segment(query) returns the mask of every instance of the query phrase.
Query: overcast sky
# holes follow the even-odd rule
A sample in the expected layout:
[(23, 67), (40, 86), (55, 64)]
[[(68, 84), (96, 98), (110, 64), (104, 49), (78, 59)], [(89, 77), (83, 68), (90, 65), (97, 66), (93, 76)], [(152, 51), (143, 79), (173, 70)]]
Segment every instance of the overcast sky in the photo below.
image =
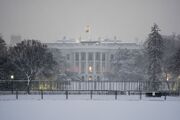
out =
[(174, 33), (179, 34), (180, 32), (180, 0), (0, 0), (0, 32), (7, 41), (9, 41), (11, 35), (21, 35), (23, 39), (36, 39), (40, 40), (44, 42), (54, 42), (64, 36), (67, 36), (67, 38), (79, 38), (86, 39), (87, 37), (84, 30), (86, 25), (90, 25), (91, 29), (90, 34), (91, 39), (103, 38), (112, 38), (115, 36), (124, 42), (132, 42), (136, 39), (143, 40), (147, 37), (153, 23), (157, 23), (162, 31), (160, 32), (163, 34), (170, 34)]

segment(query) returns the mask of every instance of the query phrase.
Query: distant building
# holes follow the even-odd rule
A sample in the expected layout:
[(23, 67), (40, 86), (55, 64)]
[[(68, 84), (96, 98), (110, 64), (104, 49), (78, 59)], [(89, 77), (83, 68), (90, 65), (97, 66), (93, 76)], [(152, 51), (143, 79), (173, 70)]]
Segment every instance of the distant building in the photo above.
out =
[(67, 64), (66, 71), (68, 71), (73, 72), (78, 74), (79, 78), (81, 78), (81, 80), (106, 80), (105, 75), (106, 73), (111, 72), (111, 61), (114, 57), (114, 55), (116, 51), (118, 48), (122, 49), (126, 49), (135, 50), (140, 49), (140, 46), (135, 43), (121, 43), (120, 41), (116, 40), (109, 40), (107, 39), (99, 41), (87, 41), (81, 40), (81, 41), (62, 39), (64, 40), (59, 40), (55, 43), (47, 43), (47, 44), (49, 48), (53, 48), (60, 49), (62, 53), (63, 56), (65, 56)]
[(11, 37), (9, 45), (12, 46), (16, 45), (16, 44), (21, 42), (22, 40), (20, 35), (11, 35)]

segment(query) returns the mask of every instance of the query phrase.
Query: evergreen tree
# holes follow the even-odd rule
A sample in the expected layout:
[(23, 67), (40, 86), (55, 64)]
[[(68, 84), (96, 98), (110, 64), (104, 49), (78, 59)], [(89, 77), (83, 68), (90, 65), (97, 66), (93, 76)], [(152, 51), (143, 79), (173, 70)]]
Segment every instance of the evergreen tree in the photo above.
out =
[(1, 55), (5, 52), (6, 48), (6, 44), (2, 37), (0, 35), (0, 51)]
[(145, 43), (145, 47), (148, 58), (148, 72), (149, 80), (151, 83), (149, 87), (150, 90), (154, 90), (155, 91), (159, 89), (160, 82), (159, 84), (159, 82), (162, 78), (162, 67), (161, 65), (163, 53), (163, 40), (160, 34), (159, 33), (160, 29), (159, 29), (157, 24), (154, 24), (154, 25), (151, 30), (151, 33), (150, 33), (148, 38), (146, 42)]
[(6, 68), (7, 60), (7, 51), (6, 44), (2, 37), (0, 35), (0, 79), (5, 79), (6, 75), (5, 68)]

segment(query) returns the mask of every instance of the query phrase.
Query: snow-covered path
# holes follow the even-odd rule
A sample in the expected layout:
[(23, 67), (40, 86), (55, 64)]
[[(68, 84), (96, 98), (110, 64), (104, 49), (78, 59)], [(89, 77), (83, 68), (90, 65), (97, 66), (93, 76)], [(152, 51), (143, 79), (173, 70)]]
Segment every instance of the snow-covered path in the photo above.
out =
[(96, 100), (14, 100), (6, 101), (8, 100), (2, 101), (4, 100), (0, 101), (0, 120), (179, 120), (180, 118), (180, 113), (179, 115), (180, 107), (180, 101), (130, 101)]

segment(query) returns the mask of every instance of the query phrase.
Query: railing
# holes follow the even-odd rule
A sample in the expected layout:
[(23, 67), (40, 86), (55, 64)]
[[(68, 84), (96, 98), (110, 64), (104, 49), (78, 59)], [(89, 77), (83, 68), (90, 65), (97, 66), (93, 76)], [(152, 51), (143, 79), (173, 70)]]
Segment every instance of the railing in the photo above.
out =
[[(32, 80), (28, 87), (27, 80), (0, 80), (0, 91), (24, 91), (42, 91), (40, 90), (47, 91), (67, 91), (65, 90), (72, 91), (122, 91), (139, 92), (139, 91), (143, 92), (162, 91), (175, 92), (179, 92), (180, 90), (180, 83), (176, 81), (163, 81), (159, 82), (139, 81), (44, 81)], [(158, 86), (158, 89), (154, 90), (151, 86), (154, 85)]]
[[(166, 96), (170, 95), (180, 95), (180, 83), (176, 81), (163, 81), (159, 82), (139, 81), (44, 81), (32, 80), (29, 85), (27, 81), (28, 80), (0, 80), (0, 95), (7, 95), (14, 96), (15, 94), (15, 98), (18, 99), (20, 95), (28, 94), (40, 96), (41, 99), (44, 99), (44, 94), (58, 94), (65, 95), (65, 99), (69, 99), (68, 96), (79, 94), (86, 94), (90, 95), (89, 99), (93, 99), (94, 94), (95, 95), (109, 95), (114, 96), (115, 100), (119, 99), (118, 98), (118, 95), (126, 95), (124, 94), (133, 95), (138, 95), (139, 100), (143, 100), (143, 95), (149, 96), (158, 97), (164, 96), (164, 100), (166, 100)], [(156, 90), (152, 90), (152, 86), (156, 86)]]

